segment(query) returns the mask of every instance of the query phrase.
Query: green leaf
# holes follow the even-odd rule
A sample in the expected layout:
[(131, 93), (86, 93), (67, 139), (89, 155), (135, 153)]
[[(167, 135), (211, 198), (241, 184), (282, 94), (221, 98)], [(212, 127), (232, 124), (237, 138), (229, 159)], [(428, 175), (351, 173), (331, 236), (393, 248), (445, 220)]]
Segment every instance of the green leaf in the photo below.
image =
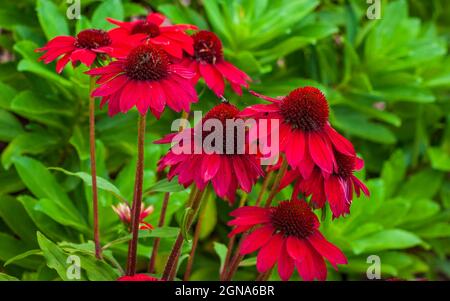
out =
[(47, 262), (47, 266), (52, 269), (54, 269), (63, 280), (69, 280), (67, 276), (67, 260), (68, 256), (64, 253), (62, 249), (52, 242), (39, 232), (38, 231), (37, 236), (38, 242), (40, 247)]
[(69, 30), (66, 18), (59, 10), (57, 6), (53, 2), (49, 0), (37, 0), (37, 13), (39, 21), (48, 40), (61, 35), (69, 35)]
[[(23, 253), (29, 250), (29, 247), (22, 241), (15, 238), (10, 235), (4, 233), (0, 233), (0, 261), (5, 262), (19, 254)], [(38, 260), (31, 258), (25, 258), (13, 264), (27, 269), (35, 269), (42, 263)]]
[(446, 171), (450, 171), (450, 151), (447, 150), (447, 151), (442, 148), (433, 147), (429, 147), (431, 148), (428, 148), (428, 154), (430, 158), (432, 167), (437, 170)]
[(214, 230), (216, 226), (217, 222), (217, 214), (216, 201), (214, 197), (209, 194), (208, 195), (203, 202), (206, 202), (205, 207), (205, 208), (201, 209), (205, 211), (201, 213), (199, 213), (203, 215), (203, 219), (201, 224), (200, 235), (199, 234), (200, 239), (204, 239), (208, 237)]
[(410, 232), (398, 229), (388, 229), (373, 234), (364, 238), (354, 241), (350, 243), (353, 250), (355, 254), (368, 253), (394, 249), (404, 249), (409, 248), (420, 245), (426, 246), (422, 240), (417, 236)]
[(55, 72), (51, 71), (40, 64), (40, 63), (32, 61), (26, 60), (21, 60), (18, 65), (17, 68), (18, 71), (26, 71), (34, 73), (40, 76), (49, 80), (53, 83), (55, 83), (59, 84), (64, 87), (69, 88), (72, 86), (72, 83), (61, 76), (57, 75)]
[(20, 280), (14, 277), (3, 273), (2, 273), (0, 273), (0, 281), (18, 281)]
[(119, 20), (123, 20), (124, 16), (124, 9), (121, 0), (105, 0), (97, 7), (92, 16), (92, 26), (95, 28), (99, 28), (107, 30), (112, 28), (116, 26), (106, 21), (107, 17)]
[(396, 142), (396, 136), (386, 127), (380, 124), (374, 123), (368, 120), (365, 116), (361, 115), (342, 113), (335, 111), (336, 119), (335, 117), (334, 123), (337, 127), (353, 135), (375, 142), (383, 144), (392, 144)]
[(384, 163), (381, 173), (381, 178), (384, 180), (386, 192), (386, 197), (392, 196), (395, 192), (398, 186), (404, 178), (406, 171), (406, 161), (404, 153), (400, 150), (398, 150), (392, 154), (388, 161)]
[(257, 257), (250, 257), (252, 258), (248, 258), (241, 261), (239, 265), (241, 267), (246, 267), (255, 266), (257, 261)]
[(43, 164), (36, 160), (26, 157), (19, 157), (14, 160), (15, 167), (21, 178), (30, 191), (38, 198), (43, 199), (47, 199), (50, 201), (55, 203), (58, 208), (69, 216), (80, 225), (85, 225), (85, 221), (81, 216), (74, 204), (67, 195), (63, 188), (58, 184), (55, 178), (47, 169)]
[(29, 90), (23, 91), (14, 98), (11, 104), (11, 109), (16, 112), (22, 113), (37, 114), (58, 114), (62, 115), (69, 116), (73, 115), (73, 108), (71, 104), (66, 102), (50, 99), (44, 96), (38, 95)]
[(0, 108), (4, 109), (8, 109), (10, 108), (10, 104), (17, 93), (17, 91), (15, 89), (8, 85), (4, 83), (0, 82)]
[(37, 206), (38, 201), (27, 195), (24, 195), (17, 198), (22, 204), (30, 217), (33, 221), (35, 225), (39, 228), (39, 230), (52, 239), (57, 240), (63, 240), (69, 238), (63, 227), (57, 223), (52, 219), (45, 214), (39, 211), (35, 210), (36, 204)]
[(435, 201), (429, 200), (423, 199), (425, 200), (417, 200), (411, 201), (411, 207), (407, 216), (402, 220), (402, 224), (418, 222), (428, 219), (436, 214), (440, 211), (440, 206)]
[[(98, 176), (96, 177), (97, 181), (97, 186), (101, 189), (107, 191), (111, 193), (121, 201), (126, 202), (127, 202), (121, 194), (118, 188), (113, 184), (107, 180), (101, 177)], [(71, 172), (59, 167), (51, 167), (50, 170), (56, 170), (64, 173), (71, 176), (75, 176), (83, 180), (83, 182), (87, 185), (91, 187), (92, 185), (92, 176), (89, 174), (85, 172)]]
[(23, 130), (22, 125), (18, 119), (12, 114), (2, 109), (0, 109), (0, 141), (10, 142), (14, 137), (15, 137), (23, 133)]
[(151, 194), (157, 192), (177, 192), (185, 190), (183, 186), (179, 184), (177, 178), (175, 178), (170, 181), (166, 178), (164, 179), (159, 181), (153, 185), (145, 191), (145, 195)]
[(91, 232), (89, 228), (87, 227), (85, 223), (81, 222), (79, 215), (63, 209), (57, 202), (52, 200), (43, 198), (39, 200), (39, 202), (35, 205), (35, 209), (45, 214), (60, 224), (66, 226), (72, 227), (86, 234)]
[(216, 253), (219, 257), (220, 261), (220, 267), (219, 271), (221, 271), (223, 270), (227, 252), (227, 247), (223, 244), (218, 242), (214, 242), (214, 249)]
[(16, 158), (25, 154), (39, 154), (48, 151), (54, 147), (60, 142), (58, 137), (53, 136), (49, 133), (43, 133), (33, 132), (29, 133), (28, 132), (21, 134), (14, 138), (2, 153), (1, 156), (2, 165), (7, 169), (11, 166)]
[(11, 258), (7, 261), (4, 264), (5, 267), (17, 261), (19, 261), (26, 258), (30, 256), (37, 255), (43, 255), (42, 251), (39, 249), (35, 249), (19, 254)]
[(37, 229), (35, 225), (28, 215), (22, 204), (14, 198), (6, 195), (7, 196), (0, 196), (0, 216), (3, 220), (13, 232), (17, 235), (27, 244), (35, 246), (36, 242), (36, 234)]
[[(154, 237), (165, 238), (169, 238), (176, 237), (179, 233), (180, 229), (175, 227), (161, 227), (150, 230), (152, 231), (146, 230), (140, 230), (139, 233), (139, 238), (150, 238)], [(103, 249), (106, 249), (114, 245), (120, 244), (128, 241), (131, 240), (132, 236), (131, 234), (128, 235), (120, 238), (110, 242), (103, 247)]]
[(427, 226), (421, 227), (421, 228), (417, 230), (417, 234), (422, 237), (427, 239), (442, 238), (446, 238), (450, 237), (450, 224), (447, 222), (440, 222), (442, 223), (438, 223)]
[(86, 160), (90, 158), (90, 150), (89, 141), (87, 135), (87, 129), (83, 130), (79, 127), (81, 126), (76, 125), (73, 130), (73, 133), (69, 141), (72, 146), (74, 146), (77, 152), (79, 157), (82, 161)]
[[(406, 183), (402, 187), (399, 193), (402, 197), (413, 199), (432, 199), (437, 193), (441, 185), (443, 178), (443, 174), (434, 170), (430, 169), (426, 169), (419, 172), (410, 176)], [(431, 182), (430, 179), (434, 179)]]

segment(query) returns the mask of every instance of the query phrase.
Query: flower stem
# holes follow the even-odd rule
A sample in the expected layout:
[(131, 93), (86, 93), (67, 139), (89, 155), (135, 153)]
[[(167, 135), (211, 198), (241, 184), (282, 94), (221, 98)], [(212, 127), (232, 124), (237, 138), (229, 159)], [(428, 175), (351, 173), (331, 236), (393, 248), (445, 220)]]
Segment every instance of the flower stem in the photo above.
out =
[[(89, 95), (89, 127), (90, 149), (90, 163), (91, 171), (92, 191), (93, 213), (94, 242), (95, 246), (95, 255), (97, 259), (102, 259), (102, 250), (100, 240), (99, 222), (98, 209), (98, 195), (97, 182), (96, 159), (96, 152), (95, 125), (95, 98)], [(95, 86), (95, 77), (90, 77), (90, 86), (89, 93), (91, 94)]]
[[(182, 231), (180, 231), (172, 249), (166, 264), (162, 278), (164, 280), (173, 280), (174, 272), (173, 274), (173, 269), (176, 269), (176, 264), (177, 266), (182, 244), (183, 246), (184, 239)], [(192, 210), (192, 214), (190, 214), (186, 222), (185, 228), (186, 228), (185, 232), (188, 232), (191, 226), (195, 216), (198, 212), (201, 202), (204, 191), (199, 191), (194, 184), (187, 207), (190, 207)]]
[(137, 250), (138, 243), (139, 221), (140, 212), (142, 201), (143, 172), (144, 168), (144, 143), (145, 135), (146, 119), (146, 115), (139, 115), (138, 128), (138, 153), (136, 169), (135, 182), (134, 193), (131, 214), (131, 226), (132, 238), (129, 243), (127, 265), (127, 276), (132, 276), (136, 273)]
[(192, 247), (189, 256), (184, 277), (184, 281), (188, 281), (190, 277), (191, 272), (198, 243), (201, 231), (202, 224), (205, 216), (206, 212), (207, 203), (209, 198), (209, 190), (207, 187), (208, 191), (204, 193), (203, 197), (205, 201), (201, 202), (201, 207), (194, 234)]
[[(156, 238), (155, 239), (150, 260), (149, 266), (148, 270), (150, 274), (155, 272), (155, 264), (158, 251), (160, 242), (160, 237)], [(158, 223), (158, 227), (163, 227), (165, 222), (165, 218), (169, 200), (170, 196), (170, 192), (166, 192), (168, 193), (165, 193), (163, 202), (160, 214), (160, 218)]]
[[(224, 278), (228, 272), (228, 268), (230, 261), (233, 249), (236, 239), (236, 234), (229, 239), (229, 243), (228, 243), (226, 256), (224, 262), (221, 273), (220, 274), (220, 280), (224, 280)], [(238, 208), (242, 207), (245, 203), (247, 199), (248, 194), (244, 193), (241, 198), (239, 203)]]
[(288, 166), (287, 160), (285, 159), (284, 159), (280, 168), (277, 175), (276, 176), (270, 192), (265, 204), (266, 208), (270, 207), (273, 200), (276, 195), (279, 191), (278, 192), (280, 185), (281, 181), (287, 170)]

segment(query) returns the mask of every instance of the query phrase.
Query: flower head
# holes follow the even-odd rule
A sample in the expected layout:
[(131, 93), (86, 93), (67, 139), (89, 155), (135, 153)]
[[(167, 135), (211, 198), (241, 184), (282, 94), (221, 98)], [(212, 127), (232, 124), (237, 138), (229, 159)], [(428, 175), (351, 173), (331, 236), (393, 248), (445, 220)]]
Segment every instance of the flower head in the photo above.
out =
[(98, 54), (110, 53), (112, 49), (111, 47), (111, 39), (109, 35), (106, 31), (95, 29), (87, 29), (78, 33), (77, 37), (67, 36), (58, 36), (49, 41), (44, 47), (36, 49), (37, 52), (46, 52), (39, 59), (39, 61), (43, 60), (45, 64), (47, 64), (57, 59), (56, 70), (60, 74), (70, 60), (74, 66), (78, 61), (89, 67), (93, 64)]
[[(222, 103), (211, 110), (206, 114), (201, 123), (194, 128), (185, 130), (182, 134), (188, 141), (178, 141), (158, 163), (159, 170), (162, 170), (169, 165), (168, 179), (178, 176), (178, 180), (183, 186), (187, 187), (193, 183), (200, 189), (204, 189), (210, 181), (214, 189), (218, 196), (226, 199), (232, 203), (235, 199), (236, 190), (239, 188), (249, 193), (259, 177), (263, 175), (257, 156), (249, 153), (246, 145), (241, 146), (237, 140), (235, 128), (227, 128), (226, 120), (235, 120), (240, 111), (233, 105), (226, 103)], [(223, 143), (221, 148), (218, 144), (216, 149), (212, 150), (204, 143), (210, 133), (202, 129), (198, 132), (199, 127), (211, 120), (215, 120), (221, 123), (223, 127)], [(202, 150), (196, 153), (195, 151), (187, 153), (180, 152), (175, 150), (179, 148), (183, 148), (183, 143), (190, 143), (190, 151), (198, 147)], [(170, 143), (177, 134), (171, 134), (155, 143)], [(232, 142), (226, 136), (231, 136), (234, 140), (232, 150), (228, 143)], [(225, 135), (233, 129), (232, 135)], [(197, 137), (200, 131), (202, 137)]]
[(132, 276), (122, 276), (117, 279), (117, 281), (130, 281), (134, 282), (149, 281), (163, 281), (159, 279), (151, 276), (149, 276), (146, 274), (136, 274)]
[(347, 264), (347, 260), (344, 254), (335, 246), (325, 239), (319, 231), (319, 221), (306, 202), (294, 199), (290, 201), (282, 201), (276, 207), (265, 208), (249, 206), (238, 208), (229, 214), (236, 218), (229, 222), (229, 226), (236, 226), (230, 236), (253, 229), (249, 235), (245, 237), (240, 250), (241, 255), (245, 255), (258, 250), (256, 269), (261, 273), (268, 272), (277, 262), (278, 272), (282, 280), (286, 281), (291, 277), (295, 268), (304, 281), (325, 280), (327, 275), (327, 271), (324, 258), (328, 260), (336, 270), (338, 264)]
[(177, 58), (182, 58), (184, 51), (189, 54), (193, 55), (193, 39), (184, 32), (187, 30), (196, 30), (196, 26), (187, 24), (167, 25), (162, 24), (166, 21), (166, 17), (158, 13), (149, 13), (145, 20), (137, 20), (129, 22), (124, 22), (108, 18), (106, 20), (120, 27), (111, 30), (110, 34), (113, 40), (114, 51), (113, 56), (118, 57), (126, 55), (127, 45), (132, 44), (136, 46), (144, 41), (154, 45), (158, 45), (171, 55)]
[(222, 43), (215, 33), (208, 31), (199, 31), (192, 36), (194, 43), (193, 45), (194, 51), (193, 55), (187, 56), (183, 63), (186, 66), (196, 74), (194, 81), (196, 81), (201, 77), (203, 77), (207, 86), (218, 96), (223, 96), (225, 85), (225, 79), (229, 82), (233, 91), (239, 95), (242, 95), (242, 86), (248, 88), (248, 83), (247, 82), (251, 80), (249, 76), (224, 59), (223, 54), (223, 48)]
[[(355, 152), (352, 144), (332, 128), (328, 121), (329, 111), (328, 104), (325, 97), (319, 89), (308, 86), (296, 89), (286, 96), (279, 99), (272, 98), (252, 92), (255, 95), (273, 103), (270, 104), (259, 104), (248, 107), (241, 114), (242, 117), (252, 117), (258, 119), (277, 119), (280, 121), (279, 130), (279, 135), (280, 151), (284, 152), (289, 165), (294, 169), (298, 169), (304, 178), (308, 178), (316, 165), (327, 176), (338, 169), (334, 153), (336, 152), (348, 156), (355, 156)], [(270, 137), (272, 131), (268, 131)]]
[(167, 105), (178, 113), (182, 110), (189, 111), (191, 103), (199, 101), (196, 92), (190, 80), (195, 75), (180, 65), (174, 64), (167, 53), (159, 46), (147, 43), (128, 49), (127, 57), (111, 62), (108, 66), (92, 69), (86, 73), (92, 76), (99, 76), (97, 82), (99, 86), (91, 95), (95, 97), (102, 97), (101, 106), (108, 104), (108, 112), (111, 117), (119, 112), (127, 113), (134, 105), (143, 116), (149, 109), (158, 119)]
[[(121, 203), (116, 206), (112, 206), (113, 210), (116, 212), (120, 219), (125, 225), (130, 226), (131, 222), (131, 209), (128, 203)], [(154, 207), (151, 205), (147, 207), (144, 206), (144, 204), (141, 204), (140, 216), (139, 217), (140, 229), (143, 230), (151, 230), (155, 228), (150, 224), (144, 221), (145, 218), (150, 215), (154, 211)]]
[(294, 190), (294, 198), (300, 191), (306, 196), (311, 196), (311, 200), (316, 208), (322, 208), (327, 200), (329, 204), (334, 218), (350, 213), (350, 208), (353, 198), (353, 191), (359, 197), (362, 190), (366, 197), (370, 195), (369, 191), (365, 185), (354, 175), (354, 171), (362, 169), (364, 165), (364, 161), (358, 157), (350, 156), (335, 152), (335, 156), (337, 168), (330, 176), (324, 177), (319, 168), (315, 167), (311, 174), (308, 178), (304, 179), (298, 170), (292, 170), (287, 172), (281, 183), (281, 189), (295, 181)]

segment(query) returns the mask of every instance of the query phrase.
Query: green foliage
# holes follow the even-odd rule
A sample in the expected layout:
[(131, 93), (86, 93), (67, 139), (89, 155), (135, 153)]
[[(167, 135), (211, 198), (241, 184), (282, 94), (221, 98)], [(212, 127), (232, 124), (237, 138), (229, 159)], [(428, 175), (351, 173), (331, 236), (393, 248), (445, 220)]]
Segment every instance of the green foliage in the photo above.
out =
[[(61, 75), (56, 74), (54, 63), (47, 65), (37, 61), (39, 55), (34, 50), (56, 35), (74, 35), (82, 29), (93, 27), (108, 29), (112, 27), (104, 17), (121, 19), (146, 13), (148, 6), (167, 15), (175, 23), (193, 23), (203, 29), (214, 30), (223, 41), (225, 57), (253, 77), (252, 89), (271, 96), (284, 95), (298, 86), (315, 85), (324, 91), (330, 104), (330, 122), (353, 142), (366, 163), (366, 169), (357, 177), (366, 178), (372, 197), (355, 199), (349, 216), (332, 221), (329, 212), (323, 218), (322, 230), (325, 236), (343, 250), (350, 263), (330, 272), (334, 279), (365, 279), (368, 255), (379, 255), (382, 265), (382, 277), (449, 279), (450, 233), (450, 60), (448, 56), (450, 17), (445, 0), (430, 1), (410, 0), (382, 1), (381, 20), (367, 20), (365, 1), (271, 0), (221, 0), (193, 1), (188, 5), (166, 0), (146, 1), (144, 5), (128, 0), (82, 1), (82, 19), (68, 20), (65, 2), (49, 0), (22, 1), (0, 1), (0, 145), (1, 155), (0, 178), (0, 280), (67, 280), (68, 256), (77, 255), (81, 261), (81, 280), (115, 280), (122, 272), (130, 236), (110, 205), (132, 200), (134, 183), (137, 115), (135, 111), (109, 118), (103, 109), (96, 112), (98, 181), (99, 187), (101, 240), (105, 250), (103, 260), (96, 260), (94, 255), (88, 138), (88, 81), (83, 65), (75, 69), (68, 65)], [(151, 143), (170, 131), (171, 121), (179, 116), (167, 110), (159, 121), (149, 118), (147, 128), (144, 189), (146, 205), (154, 205), (155, 211), (145, 221), (157, 226), (164, 193), (171, 192), (165, 225), (152, 231), (140, 231), (138, 270), (145, 271), (155, 237), (162, 238), (155, 272), (160, 273), (182, 222), (189, 193), (174, 180), (169, 182), (155, 171), (157, 162), (168, 148)], [(230, 207), (212, 194), (205, 209), (200, 241), (191, 279), (204, 280), (217, 279), (225, 260)], [(254, 254), (241, 263), (236, 279), (253, 279), (256, 274)], [(226, 97), (241, 108), (260, 101), (246, 93), (240, 98), (227, 91)], [(195, 109), (206, 110), (218, 102), (211, 92), (205, 91)], [(258, 184), (248, 196), (249, 203), (253, 203), (262, 185)], [(185, 258), (190, 250), (190, 243), (186, 243), (180, 258)], [(282, 192), (275, 200), (287, 198), (290, 192)]]

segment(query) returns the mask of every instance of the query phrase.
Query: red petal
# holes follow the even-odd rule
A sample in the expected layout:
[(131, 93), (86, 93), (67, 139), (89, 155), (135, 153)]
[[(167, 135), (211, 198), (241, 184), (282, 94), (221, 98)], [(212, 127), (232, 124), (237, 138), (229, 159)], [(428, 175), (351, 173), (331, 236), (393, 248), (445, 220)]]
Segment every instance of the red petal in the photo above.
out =
[(331, 174), (333, 170), (334, 163), (335, 161), (333, 151), (331, 147), (321, 134), (313, 132), (308, 132), (308, 142), (309, 150), (311, 157), (316, 164), (324, 171), (329, 174)]
[(258, 229), (255, 230), (245, 238), (241, 246), (240, 253), (240, 254), (245, 255), (253, 252), (265, 245), (270, 239), (272, 236), (274, 229), (269, 225), (258, 228)]
[(263, 247), (262, 247), (257, 256), (257, 262), (256, 266), (258, 271), (262, 273), (266, 272), (274, 266), (276, 262), (280, 255), (281, 248), (283, 244), (283, 238), (279, 233), (271, 238), (269, 242)]
[(280, 278), (284, 281), (288, 281), (292, 275), (295, 267), (293, 259), (290, 257), (287, 251), (287, 241), (285, 240), (281, 249), (280, 256), (278, 262), (278, 272), (280, 276)]
[(319, 231), (315, 231), (312, 235), (308, 236), (308, 240), (314, 248), (317, 251), (324, 257), (337, 269), (337, 264), (347, 264), (348, 262), (345, 256), (341, 250), (331, 243), (325, 239), (323, 235)]

